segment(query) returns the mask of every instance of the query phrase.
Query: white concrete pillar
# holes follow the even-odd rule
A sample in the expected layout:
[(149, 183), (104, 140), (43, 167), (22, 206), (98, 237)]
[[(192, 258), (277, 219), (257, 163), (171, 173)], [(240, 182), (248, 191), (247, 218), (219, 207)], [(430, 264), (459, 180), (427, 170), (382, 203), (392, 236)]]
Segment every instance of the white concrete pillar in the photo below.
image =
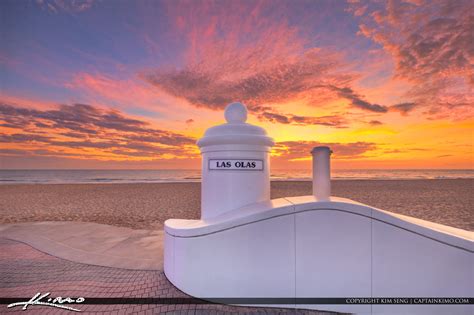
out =
[(269, 154), (274, 142), (267, 134), (263, 128), (246, 123), (247, 115), (247, 108), (242, 103), (232, 103), (225, 108), (225, 118), (228, 123), (209, 128), (197, 143), (201, 151), (202, 161), (201, 206), (201, 219), (205, 220), (256, 202), (270, 200), (270, 175)]
[(330, 160), (330, 156), (332, 152), (329, 147), (323, 146), (319, 146), (314, 148), (311, 152), (313, 157), (313, 194), (317, 200), (329, 200), (331, 195)]

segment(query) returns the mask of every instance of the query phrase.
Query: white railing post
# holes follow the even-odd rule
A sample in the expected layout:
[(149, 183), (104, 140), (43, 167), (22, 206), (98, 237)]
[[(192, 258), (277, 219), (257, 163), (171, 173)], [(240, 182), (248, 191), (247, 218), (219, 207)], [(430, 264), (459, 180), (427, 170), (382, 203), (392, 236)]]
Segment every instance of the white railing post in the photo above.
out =
[(313, 188), (313, 194), (317, 200), (329, 200), (331, 195), (330, 160), (330, 156), (332, 152), (329, 147), (323, 146), (319, 146), (314, 148), (311, 152), (313, 157)]

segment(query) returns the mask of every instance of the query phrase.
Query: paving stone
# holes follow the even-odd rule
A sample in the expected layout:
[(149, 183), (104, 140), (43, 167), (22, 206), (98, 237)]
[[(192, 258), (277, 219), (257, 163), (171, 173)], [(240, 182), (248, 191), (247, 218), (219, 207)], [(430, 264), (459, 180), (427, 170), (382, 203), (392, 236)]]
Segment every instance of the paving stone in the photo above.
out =
[[(95, 298), (93, 297), (152, 297), (156, 298), (165, 297), (188, 297), (168, 281), (162, 270), (133, 270), (91, 265), (64, 260), (41, 252), (23, 243), (0, 237), (0, 297), (30, 298), (38, 292), (44, 293), (51, 292), (51, 296)], [(71, 304), (71, 306), (82, 310), (81, 314), (183, 314), (253, 314), (334, 314), (327, 312), (251, 307), (243, 307), (214, 304), (205, 305), (185, 304), (174, 305), (156, 304), (122, 305), (101, 305)], [(38, 305), (28, 306), (28, 312), (22, 311), (20, 307), (8, 308), (4, 305), (0, 305), (0, 314), (65, 314), (66, 311)]]

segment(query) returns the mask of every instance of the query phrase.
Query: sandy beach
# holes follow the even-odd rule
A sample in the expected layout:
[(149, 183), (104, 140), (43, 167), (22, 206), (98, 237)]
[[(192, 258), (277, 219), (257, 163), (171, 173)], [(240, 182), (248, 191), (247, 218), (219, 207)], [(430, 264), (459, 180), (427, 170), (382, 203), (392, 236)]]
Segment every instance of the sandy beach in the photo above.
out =
[[(0, 186), (0, 223), (8, 223), (42, 221), (76, 221), (91, 222), (142, 229), (162, 228), (164, 221), (169, 218), (180, 218), (195, 219), (200, 217), (200, 183), (161, 183), (159, 184), (25, 184)], [(349, 198), (378, 208), (467, 230), (474, 231), (474, 179), (460, 179), (452, 180), (444, 179), (442, 180), (337, 180), (332, 183), (334, 196)], [(295, 181), (272, 182), (272, 198), (305, 195), (311, 194), (311, 182)]]

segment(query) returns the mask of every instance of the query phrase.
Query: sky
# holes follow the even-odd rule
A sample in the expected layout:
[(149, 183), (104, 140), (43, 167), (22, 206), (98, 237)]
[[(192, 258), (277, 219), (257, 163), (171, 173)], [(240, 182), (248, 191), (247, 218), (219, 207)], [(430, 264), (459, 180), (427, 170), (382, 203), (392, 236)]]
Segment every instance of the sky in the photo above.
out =
[(199, 169), (201, 161), (196, 142), (208, 127), (224, 123), (223, 110), (228, 103), (240, 100), (249, 108), (249, 122), (263, 127), (277, 141), (271, 152), (272, 167), (276, 169), (309, 169), (311, 147), (328, 144), (333, 151), (332, 166), (339, 169), (472, 169), (474, 137), (474, 2), (468, 0), (332, 1), (273, 1), (225, 0), (218, 1), (2, 0), (0, 7), (0, 169), (84, 168), (115, 169)]

